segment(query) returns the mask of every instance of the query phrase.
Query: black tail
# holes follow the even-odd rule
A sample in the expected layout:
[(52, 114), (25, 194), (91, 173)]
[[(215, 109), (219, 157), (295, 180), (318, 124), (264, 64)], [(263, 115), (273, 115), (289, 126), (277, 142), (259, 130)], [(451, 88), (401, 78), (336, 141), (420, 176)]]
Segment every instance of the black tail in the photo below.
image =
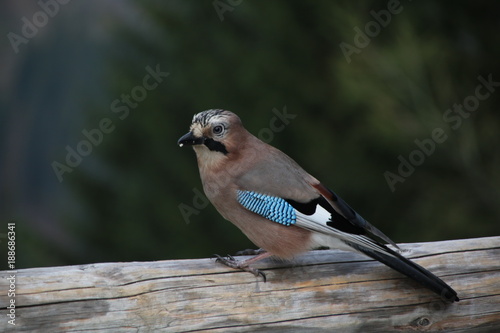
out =
[(382, 253), (366, 247), (362, 245), (346, 241), (347, 244), (362, 253), (376, 260), (409, 277), (439, 295), (445, 300), (450, 302), (459, 301), (457, 294), (452, 288), (439, 278), (424, 268), (404, 257), (398, 253), (381, 244), (376, 244), (385, 250), (387, 254)]

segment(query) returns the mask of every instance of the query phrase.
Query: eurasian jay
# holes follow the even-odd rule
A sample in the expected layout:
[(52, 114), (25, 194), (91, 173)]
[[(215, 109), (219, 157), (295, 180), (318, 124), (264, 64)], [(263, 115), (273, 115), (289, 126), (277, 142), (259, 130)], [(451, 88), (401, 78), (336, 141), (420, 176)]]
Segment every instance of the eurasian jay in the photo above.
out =
[(200, 174), (205, 194), (221, 215), (234, 224), (255, 244), (264, 250), (259, 255), (245, 261), (238, 261), (230, 256), (226, 258), (218, 257), (218, 261), (230, 267), (244, 270), (266, 278), (264, 274), (250, 265), (258, 260), (272, 256), (285, 259), (291, 258), (303, 252), (321, 247), (335, 248), (360, 252), (380, 262), (413, 279), (449, 301), (458, 301), (457, 293), (441, 279), (382, 243), (377, 238), (398, 248), (394, 242), (358, 214), (337, 195), (300, 167), (297, 163), (284, 153), (260, 140), (245, 129), (239, 117), (230, 111), (215, 109), (195, 114), (189, 132), (178, 140), (179, 146), (189, 145), (193, 147), (196, 154)]

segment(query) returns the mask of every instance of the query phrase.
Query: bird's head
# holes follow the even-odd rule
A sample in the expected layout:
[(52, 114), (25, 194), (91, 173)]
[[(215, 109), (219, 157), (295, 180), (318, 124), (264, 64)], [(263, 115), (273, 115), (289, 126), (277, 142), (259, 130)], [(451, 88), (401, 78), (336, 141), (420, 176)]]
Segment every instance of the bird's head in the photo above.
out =
[(238, 142), (237, 134), (242, 131), (242, 126), (240, 118), (235, 114), (229, 111), (218, 109), (213, 109), (198, 113), (194, 116), (190, 127), (190, 131), (180, 138), (178, 141), (179, 146), (190, 145), (194, 147), (197, 153), (214, 153), (226, 155), (230, 152), (232, 147)]

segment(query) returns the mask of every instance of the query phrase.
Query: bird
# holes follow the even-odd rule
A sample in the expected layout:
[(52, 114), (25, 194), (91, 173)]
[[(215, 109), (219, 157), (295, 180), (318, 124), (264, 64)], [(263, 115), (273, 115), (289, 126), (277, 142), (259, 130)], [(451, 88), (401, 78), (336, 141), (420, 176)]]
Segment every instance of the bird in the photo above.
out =
[[(406, 258), (398, 252), (399, 248), (396, 243), (354, 211), (345, 201), (302, 168), (298, 163), (278, 149), (262, 141), (245, 129), (239, 116), (230, 111), (219, 109), (210, 109), (194, 115), (188, 132), (177, 141), (179, 147), (192, 146), (195, 152), (203, 189), (207, 197), (221, 215), (241, 230), (260, 250), (256, 256), (246, 260), (237, 260), (231, 256), (224, 257), (216, 255), (217, 261), (232, 268), (249, 272), (266, 280), (266, 275), (252, 266), (256, 261), (271, 257), (283, 259), (291, 259), (300, 254), (320, 247), (333, 248), (361, 253), (378, 261), (416, 281), (449, 302), (459, 301), (456, 291), (442, 280), (421, 266)], [(394, 251), (387, 244), (394, 246)]]

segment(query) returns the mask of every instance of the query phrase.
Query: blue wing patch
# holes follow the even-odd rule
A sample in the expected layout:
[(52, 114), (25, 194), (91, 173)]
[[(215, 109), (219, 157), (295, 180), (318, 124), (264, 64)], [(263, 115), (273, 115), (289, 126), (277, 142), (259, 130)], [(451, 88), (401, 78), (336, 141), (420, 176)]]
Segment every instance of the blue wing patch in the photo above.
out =
[(296, 220), (296, 216), (295, 209), (285, 200), (281, 198), (257, 193), (250, 191), (245, 191), (237, 190), (237, 199), (239, 203), (249, 210), (264, 217), (265, 218), (283, 225), (288, 226), (295, 224)]

